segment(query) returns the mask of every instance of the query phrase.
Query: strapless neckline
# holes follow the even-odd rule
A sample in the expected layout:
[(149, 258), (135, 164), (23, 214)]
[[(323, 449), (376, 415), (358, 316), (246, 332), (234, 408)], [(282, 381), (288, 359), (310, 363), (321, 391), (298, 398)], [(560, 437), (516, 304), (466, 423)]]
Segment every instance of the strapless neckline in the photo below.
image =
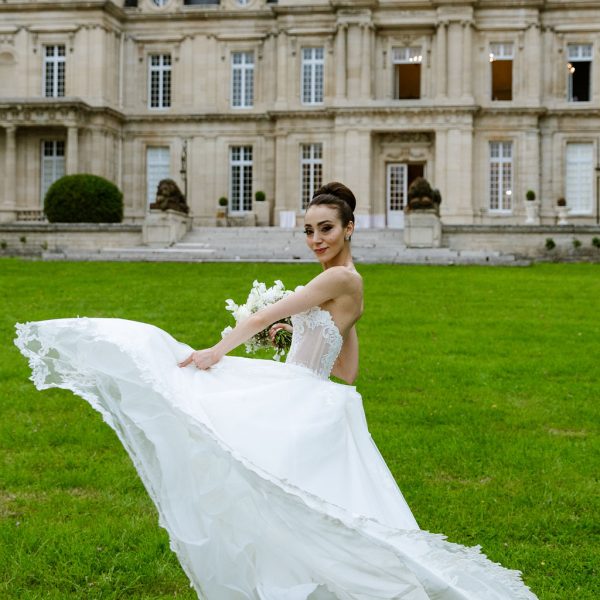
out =
[[(331, 324), (334, 328), (340, 340), (343, 342), (343, 336), (340, 329), (334, 319), (331, 313), (327, 310), (318, 305), (310, 308), (297, 314), (307, 314), (313, 311), (319, 311), (325, 313)], [(294, 291), (304, 288), (304, 285), (297, 285)]]

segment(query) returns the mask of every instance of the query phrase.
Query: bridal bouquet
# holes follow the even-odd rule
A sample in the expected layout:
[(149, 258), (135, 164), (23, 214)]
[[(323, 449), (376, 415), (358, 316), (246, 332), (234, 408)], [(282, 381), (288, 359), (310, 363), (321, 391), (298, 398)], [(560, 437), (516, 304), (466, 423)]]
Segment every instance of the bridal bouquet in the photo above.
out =
[[(226, 299), (226, 308), (233, 316), (237, 324), (249, 317), (250, 315), (292, 293), (291, 291), (285, 289), (284, 285), (280, 280), (276, 280), (271, 288), (267, 288), (265, 284), (255, 280), (253, 284), (245, 304), (238, 305), (231, 299)], [(272, 349), (273, 345), (269, 336), (269, 326), (251, 338), (245, 343), (246, 353), (250, 354), (262, 349)], [(282, 329), (276, 333), (274, 341), (275, 349), (274, 360), (279, 360), (289, 349), (291, 342), (291, 333)], [(233, 329), (229, 325), (221, 333), (223, 338)], [(284, 323), (291, 324), (289, 317), (279, 321)]]

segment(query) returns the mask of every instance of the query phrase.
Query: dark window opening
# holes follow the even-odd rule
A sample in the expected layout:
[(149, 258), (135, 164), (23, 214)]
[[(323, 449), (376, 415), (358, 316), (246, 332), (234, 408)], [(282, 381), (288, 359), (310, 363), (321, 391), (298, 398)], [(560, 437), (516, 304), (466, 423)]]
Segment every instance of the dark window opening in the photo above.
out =
[(569, 101), (576, 102), (590, 101), (590, 81), (591, 61), (574, 61), (568, 64), (569, 72)]
[(394, 99), (420, 99), (421, 64), (395, 64), (395, 80), (394, 84), (395, 92)]
[(184, 0), (184, 5), (218, 5), (220, 4), (220, 0)]
[(492, 90), (491, 92), (493, 101), (512, 101), (512, 72), (513, 60), (495, 60), (490, 63), (492, 71)]
[(409, 163), (407, 166), (407, 190), (417, 177), (424, 177), (424, 169), (425, 163)]

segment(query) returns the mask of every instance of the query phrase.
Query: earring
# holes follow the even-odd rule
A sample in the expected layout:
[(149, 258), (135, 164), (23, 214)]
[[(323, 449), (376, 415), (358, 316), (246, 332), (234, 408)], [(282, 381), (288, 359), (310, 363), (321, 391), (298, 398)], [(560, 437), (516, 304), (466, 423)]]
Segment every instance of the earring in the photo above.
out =
[(345, 241), (351, 241), (351, 236), (345, 236)]

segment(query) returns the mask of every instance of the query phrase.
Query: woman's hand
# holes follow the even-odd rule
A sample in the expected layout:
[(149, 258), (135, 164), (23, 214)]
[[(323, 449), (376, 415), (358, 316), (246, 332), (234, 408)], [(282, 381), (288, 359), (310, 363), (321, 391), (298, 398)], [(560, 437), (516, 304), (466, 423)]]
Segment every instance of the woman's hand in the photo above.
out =
[(221, 357), (217, 355), (213, 348), (193, 351), (188, 358), (178, 364), (179, 367), (185, 367), (192, 363), (199, 369), (204, 370), (208, 369), (219, 361)]
[(287, 331), (292, 334), (293, 330), (293, 327), (286, 323), (276, 323), (269, 328), (269, 336), (272, 344), (275, 346), (275, 336), (279, 330), (283, 330)]

